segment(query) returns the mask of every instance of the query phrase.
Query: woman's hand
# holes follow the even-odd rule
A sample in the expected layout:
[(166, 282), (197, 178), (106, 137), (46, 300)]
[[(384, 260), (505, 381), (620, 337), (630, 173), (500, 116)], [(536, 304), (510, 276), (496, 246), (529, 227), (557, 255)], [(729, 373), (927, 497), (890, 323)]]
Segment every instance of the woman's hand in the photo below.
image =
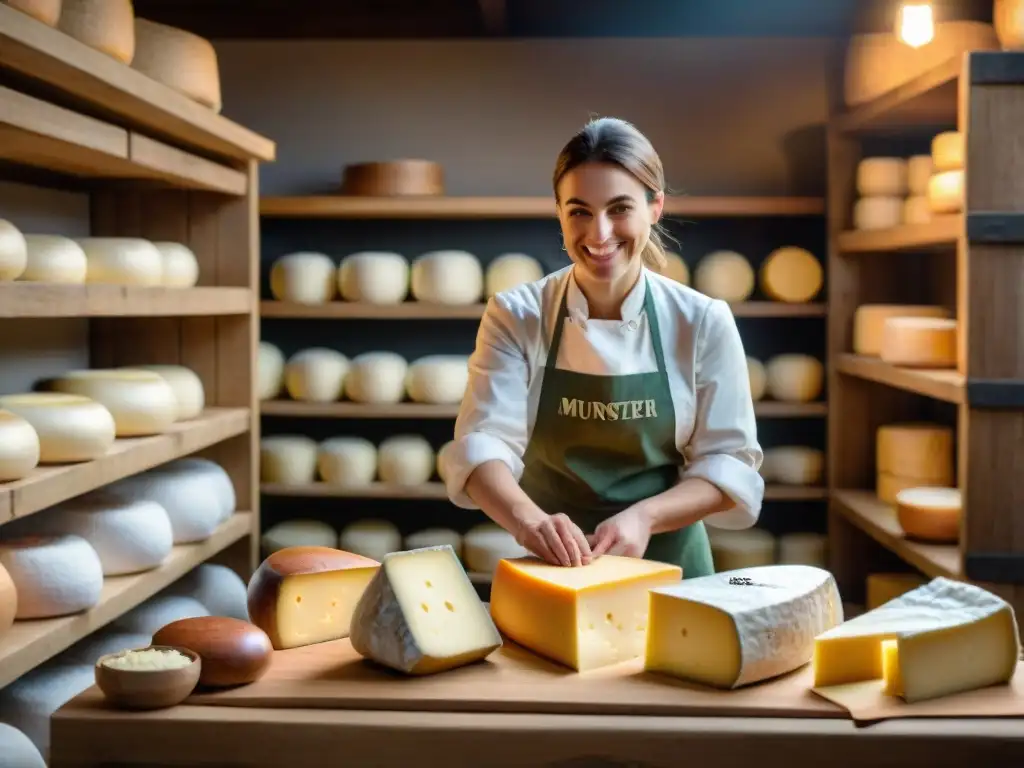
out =
[(644, 557), (652, 533), (651, 522), (643, 507), (636, 504), (605, 520), (597, 526), (593, 535), (588, 538), (593, 558), (606, 554), (633, 557)]
[(570, 518), (563, 514), (548, 515), (544, 514), (532, 520), (521, 522), (517, 529), (516, 539), (518, 543), (550, 564), (566, 566), (576, 566), (588, 564), (592, 558), (590, 546), (584, 533)]

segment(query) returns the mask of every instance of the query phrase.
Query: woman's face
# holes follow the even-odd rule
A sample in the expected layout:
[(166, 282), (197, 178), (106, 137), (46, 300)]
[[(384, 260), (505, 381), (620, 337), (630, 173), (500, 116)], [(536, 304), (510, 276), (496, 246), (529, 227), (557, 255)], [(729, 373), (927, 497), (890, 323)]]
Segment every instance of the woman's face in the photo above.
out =
[(649, 239), (652, 224), (660, 217), (664, 195), (659, 192), (655, 200), (648, 204), (646, 197), (646, 188), (628, 172), (613, 163), (584, 163), (563, 176), (558, 189), (560, 203), (558, 211), (565, 247), (572, 261), (593, 281), (613, 282), (637, 270), (640, 264), (640, 256)]

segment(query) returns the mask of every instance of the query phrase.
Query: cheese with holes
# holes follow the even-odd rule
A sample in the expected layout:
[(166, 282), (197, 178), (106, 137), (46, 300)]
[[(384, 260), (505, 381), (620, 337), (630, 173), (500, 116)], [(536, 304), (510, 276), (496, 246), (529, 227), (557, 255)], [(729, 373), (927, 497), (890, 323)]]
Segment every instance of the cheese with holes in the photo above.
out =
[(529, 551), (515, 540), (513, 535), (493, 522), (476, 524), (466, 532), (463, 538), (463, 558), (469, 571), (477, 573), (493, 574), (501, 560), (526, 557), (530, 555)]
[(75, 239), (86, 255), (87, 265), (86, 283), (91, 283), (120, 285), (138, 287), (155, 287), (161, 284), (163, 272), (163, 264), (159, 250), (149, 241), (137, 238), (117, 237), (90, 237)]
[(866, 304), (857, 307), (854, 314), (852, 350), (857, 354), (878, 356), (881, 352), (886, 320), (891, 318), (904, 317), (950, 318), (952, 313), (947, 308), (939, 306), (924, 305)]
[(908, 198), (926, 196), (928, 184), (933, 171), (933, 161), (930, 154), (911, 155), (907, 160), (907, 184)]
[(417, 435), (393, 435), (380, 443), (377, 450), (378, 474), (382, 482), (400, 485), (416, 485), (428, 482), (433, 475), (436, 462), (436, 455), (430, 444), (424, 437)]
[(853, 227), (858, 230), (874, 230), (894, 227), (899, 225), (902, 220), (904, 198), (900, 196), (873, 196), (860, 198), (854, 203), (853, 212)]
[(906, 159), (899, 157), (866, 157), (859, 161), (856, 171), (856, 190), (861, 197), (880, 197), (903, 196), (908, 192), (908, 164)]
[(161, 286), (171, 288), (188, 288), (197, 285), (199, 277), (199, 265), (195, 253), (188, 247), (182, 243), (162, 241), (158, 241), (153, 243), (160, 254), (161, 262)]
[[(51, 27), (56, 27), (60, 16), (62, 0), (3, 0), (6, 4), (23, 12)], [(0, 750), (1, 755), (4, 750)]]
[(115, 421), (109, 410), (99, 402), (83, 396), (46, 392), (34, 392), (0, 396), (0, 407), (16, 414), (30, 423), (38, 436), (40, 448), (39, 464), (60, 464), (93, 460), (105, 455), (115, 441)]
[(540, 655), (577, 670), (585, 671), (643, 656), (648, 622), (648, 592), (653, 588), (678, 583), (682, 577), (682, 569), (677, 566), (636, 558), (604, 555), (586, 565), (572, 568), (550, 565), (534, 557), (500, 561), (494, 576), (490, 597), (492, 614), (499, 629), (513, 641)]
[(338, 270), (338, 287), (340, 295), (346, 301), (361, 302), (376, 305), (391, 305), (403, 302), (408, 296), (410, 281), (410, 266), (406, 258), (397, 253), (389, 252), (368, 251), (350, 254), (343, 259)]
[[(908, 703), (941, 697), (1009, 681), (1013, 676), (1021, 649), (1014, 612), (1008, 602), (974, 585), (939, 577), (882, 605), (822, 634), (815, 640), (814, 663), (815, 686), (820, 687), (880, 679), (889, 671), (885, 686), (892, 687), (897, 673), (902, 684), (900, 693)], [(883, 670), (883, 641), (895, 641), (893, 655)]]
[(906, 535), (914, 539), (939, 543), (956, 543), (959, 539), (962, 514), (962, 500), (960, 490), (955, 488), (921, 486), (902, 490), (896, 496), (895, 502), (898, 522)]
[(760, 283), (765, 294), (772, 300), (791, 303), (803, 303), (811, 301), (821, 290), (823, 283), (823, 269), (817, 258), (805, 249), (793, 246), (786, 246), (772, 251), (765, 259), (760, 270)]
[(260, 474), (262, 482), (280, 484), (305, 484), (314, 482), (316, 478), (318, 447), (317, 443), (310, 438), (302, 435), (274, 435), (261, 438), (260, 446)]
[(727, 690), (783, 675), (812, 661), (815, 637), (843, 622), (842, 604), (834, 576), (821, 568), (799, 565), (783, 565), (752, 568), (689, 579), (670, 586), (654, 588), (650, 593), (650, 613), (645, 654), (645, 670)]
[(117, 438), (144, 436), (165, 433), (177, 419), (178, 403), (173, 389), (162, 376), (154, 372), (135, 369), (89, 369), (70, 371), (52, 380), (51, 388), (58, 392), (88, 397), (104, 405), (114, 418)]
[(867, 575), (866, 584), (866, 606), (868, 610), (872, 610), (907, 592), (918, 588), (927, 583), (928, 579), (916, 573), (873, 573)]
[(379, 561), (386, 555), (401, 548), (402, 537), (398, 527), (387, 519), (361, 519), (346, 525), (340, 532), (338, 541), (341, 548)]
[(285, 360), (280, 348), (268, 342), (260, 341), (258, 349), (257, 372), (257, 393), (260, 401), (276, 398), (281, 392), (284, 381)]
[(186, 30), (140, 18), (135, 18), (135, 53), (131, 63), (132, 68), (163, 84), (218, 113), (222, 106), (218, 61), (215, 49), (209, 41)]
[(930, 202), (927, 195), (915, 195), (905, 199), (903, 207), (902, 223), (908, 225), (912, 225), (928, 223), (932, 218), (932, 211)]
[(778, 564), (786, 564), (803, 565), (826, 568), (828, 564), (827, 555), (827, 535), (810, 532), (795, 532), (781, 535), (778, 539)]
[(171, 388), (174, 394), (176, 404), (175, 421), (182, 421), (198, 418), (202, 413), (205, 406), (205, 391), (201, 380), (195, 372), (185, 366), (165, 364), (131, 366), (135, 369), (150, 371), (159, 375)]
[(334, 527), (323, 521), (299, 518), (292, 518), (275, 524), (266, 529), (261, 537), (261, 546), (265, 557), (277, 551), (289, 547), (304, 546), (311, 546), (336, 548), (338, 544), (338, 533)]
[(937, 173), (930, 179), (927, 196), (930, 210), (937, 214), (951, 214), (960, 212), (965, 207), (964, 170), (952, 170)]
[(484, 271), (479, 261), (473, 254), (458, 250), (441, 250), (424, 253), (412, 262), (410, 282), (412, 295), (416, 300), (430, 303), (446, 305), (468, 305), (481, 301), (484, 293)]
[(373, 482), (377, 472), (377, 447), (368, 439), (358, 436), (339, 436), (324, 441), (318, 446), (317, 473), (323, 481), (332, 485), (347, 487), (366, 486)]
[(756, 276), (751, 264), (743, 255), (733, 251), (718, 250), (705, 255), (698, 263), (694, 272), (694, 288), (707, 296), (732, 303), (745, 301), (751, 296), (755, 288)]
[(70, 238), (54, 235), (26, 234), (25, 238), (27, 249), (27, 265), (19, 279), (23, 281), (65, 284), (85, 284), (87, 277), (88, 265), (85, 252), (79, 244)]
[(722, 572), (758, 566), (773, 565), (776, 561), (776, 541), (774, 536), (764, 529), (756, 528), (737, 530), (722, 530), (708, 527), (707, 531), (714, 564), (716, 571)]
[(386, 556), (358, 602), (352, 620), (351, 641), (353, 649), (363, 656), (387, 667), (409, 675), (433, 674), (480, 661), (502, 646), (501, 635), (451, 546), (444, 545), (392, 553)]
[(505, 253), (497, 257), (488, 265), (485, 275), (485, 294), (488, 299), (497, 294), (514, 288), (520, 285), (540, 280), (545, 275), (544, 270), (539, 261), (528, 255), (520, 253)]
[(957, 364), (957, 321), (949, 318), (905, 317), (896, 317), (885, 320), (880, 357), (884, 362), (899, 366), (930, 368), (955, 368)]
[(57, 27), (70, 37), (125, 64), (131, 64), (135, 53), (135, 42), (134, 13), (132, 0), (63, 0)]
[(407, 535), (404, 540), (404, 547), (408, 550), (444, 546), (450, 546), (458, 557), (462, 557), (462, 535), (453, 529), (434, 527), (416, 531)]
[(810, 486), (821, 483), (824, 471), (824, 455), (821, 450), (803, 446), (781, 446), (764, 450), (764, 456), (762, 464), (762, 477), (768, 482), (775, 482), (788, 485)]
[(26, 238), (17, 227), (7, 220), (0, 219), (0, 281), (10, 281), (19, 278), (25, 271), (28, 261)]
[(16, 618), (20, 620), (50, 618), (78, 613), (94, 606), (99, 600), (103, 584), (103, 568), (97, 552), (86, 540), (79, 536), (67, 534), (52, 536), (17, 536), (0, 540), (0, 566), (4, 567), (14, 584), (18, 595)]
[(751, 392), (752, 401), (758, 401), (764, 398), (767, 390), (767, 376), (765, 368), (762, 362), (753, 357), (747, 356), (746, 358), (748, 373), (749, 385)]
[(791, 402), (809, 402), (815, 400), (821, 394), (824, 384), (824, 367), (820, 361), (809, 355), (795, 353), (777, 355), (768, 360), (766, 367), (767, 385), (768, 392), (775, 400)]
[(343, 393), (344, 380), (349, 368), (349, 361), (343, 354), (332, 349), (321, 347), (313, 347), (299, 351), (288, 360), (284, 370), (285, 387), (293, 400), (324, 403), (338, 401)]
[(356, 554), (328, 547), (298, 546), (279, 550), (266, 558), (251, 577), (248, 587), (248, 610), (251, 623), (264, 630), (277, 650), (306, 646), (349, 636), (356, 604), (380, 567), (380, 562)]
[(457, 404), (461, 402), (465, 393), (469, 378), (468, 357), (464, 355), (429, 355), (415, 360), (408, 367), (405, 384), (407, 393), (410, 399), (416, 402), (434, 404)]
[(965, 141), (964, 134), (959, 131), (944, 131), (934, 136), (931, 143), (931, 157), (934, 172), (941, 172), (962, 170), (965, 166)]
[(10, 411), (0, 409), (0, 484), (24, 478), (39, 464), (40, 452), (40, 444), (39, 437), (30, 423), (20, 416)]
[(383, 404), (388, 403), (398, 403), (404, 399), (406, 392), (406, 377), (408, 370), (408, 362), (395, 352), (379, 351), (360, 354), (352, 359), (349, 371), (345, 378), (344, 389), (346, 396), (355, 402)]
[(329, 256), (318, 252), (295, 252), (277, 258), (272, 265), (270, 275), (270, 288), (272, 294), (276, 300), (312, 305), (327, 303), (335, 297), (337, 280), (336, 267)]
[(940, 424), (913, 422), (882, 425), (876, 432), (876, 468), (878, 472), (909, 479), (916, 479), (923, 485), (949, 485), (953, 483), (954, 469), (954, 437), (952, 428)]

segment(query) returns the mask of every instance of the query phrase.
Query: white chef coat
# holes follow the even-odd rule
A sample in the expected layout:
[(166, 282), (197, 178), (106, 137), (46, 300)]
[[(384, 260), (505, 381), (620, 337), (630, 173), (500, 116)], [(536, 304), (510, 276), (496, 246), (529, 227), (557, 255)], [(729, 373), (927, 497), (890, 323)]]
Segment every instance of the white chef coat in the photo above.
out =
[(731, 310), (724, 301), (715, 300), (646, 268), (621, 306), (621, 320), (589, 319), (587, 300), (573, 277), (572, 265), (535, 281), (501, 293), (490, 299), (479, 327), (475, 349), (469, 360), (469, 381), (455, 426), (455, 438), (440, 453), (449, 499), (463, 509), (479, 508), (464, 491), (467, 478), (478, 465), (490, 460), (505, 461), (518, 481), (524, 470), (522, 458), (534, 425), (546, 359), (563, 291), (567, 290), (567, 316), (555, 367), (587, 374), (624, 375), (658, 370), (644, 307), (645, 290), (651, 290), (656, 308), (676, 420), (676, 444), (686, 463), (680, 467), (680, 478), (700, 477), (716, 486), (734, 501), (734, 508), (705, 517), (707, 524), (721, 529), (744, 529), (758, 520), (765, 486), (759, 472), (763, 456), (758, 441), (745, 352)]

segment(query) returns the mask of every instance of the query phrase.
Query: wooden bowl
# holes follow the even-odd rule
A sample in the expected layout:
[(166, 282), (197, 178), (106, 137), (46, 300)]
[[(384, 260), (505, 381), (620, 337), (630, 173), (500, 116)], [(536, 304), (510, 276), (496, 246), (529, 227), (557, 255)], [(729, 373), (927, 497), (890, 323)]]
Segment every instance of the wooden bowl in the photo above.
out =
[(123, 709), (147, 710), (171, 707), (183, 702), (195, 689), (201, 673), (201, 660), (198, 654), (186, 648), (171, 646), (152, 645), (142, 650), (173, 650), (188, 656), (193, 662), (189, 665), (178, 669), (158, 670), (126, 670), (110, 667), (105, 664), (107, 660), (122, 655), (125, 651), (107, 654), (99, 658), (95, 665), (95, 676), (97, 685), (111, 703)]
[(398, 196), (435, 196), (444, 194), (444, 175), (442, 166), (434, 161), (412, 159), (383, 162), (371, 162), (347, 165), (344, 170), (342, 185), (342, 195), (387, 197)]
[(152, 641), (157, 644), (186, 649), (198, 654), (202, 662), (199, 686), (218, 688), (249, 684), (260, 678), (269, 667), (274, 649), (269, 636), (260, 628), (248, 622), (235, 618), (215, 616), (205, 616), (177, 620), (159, 629), (153, 636)]

